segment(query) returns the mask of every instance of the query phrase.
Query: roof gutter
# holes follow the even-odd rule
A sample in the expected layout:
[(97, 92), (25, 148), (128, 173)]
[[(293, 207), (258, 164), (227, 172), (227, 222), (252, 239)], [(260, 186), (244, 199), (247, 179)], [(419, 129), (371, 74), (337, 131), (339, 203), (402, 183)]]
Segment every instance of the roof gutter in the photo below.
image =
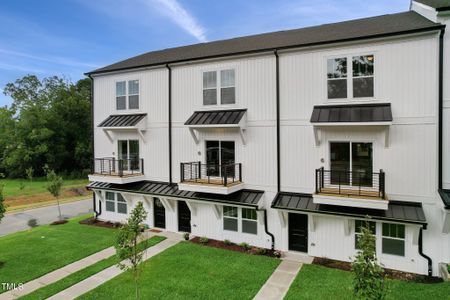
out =
[(443, 99), (443, 75), (444, 53), (444, 40), (445, 28), (442, 28), (440, 32), (439, 39), (439, 65), (438, 86), (439, 84), (438, 91), (439, 98), (438, 100), (439, 104), (438, 105), (439, 109), (438, 116), (438, 189), (442, 189), (443, 183), (443, 104), (444, 100)]
[(166, 67), (168, 70), (168, 142), (169, 170), (169, 184), (171, 185), (173, 184), (172, 179), (172, 70), (168, 63), (167, 65), (166, 63)]
[(275, 48), (274, 52), (276, 63), (276, 139), (277, 173), (277, 192), (281, 192), (281, 172), (280, 161), (281, 163), (280, 154), (281, 156), (280, 149), (280, 90), (279, 85), (280, 87), (279, 74), (279, 59), (278, 50), (276, 49)]
[(432, 259), (428, 256), (423, 253), (423, 240), (422, 236), (423, 234), (423, 230), (422, 226), (419, 230), (418, 245), (418, 250), (419, 254), (427, 260), (428, 264), (428, 276), (432, 277)]
[(127, 70), (162, 66), (169, 64), (174, 64), (195, 61), (228, 57), (239, 55), (246, 55), (262, 53), (270, 51), (291, 50), (289, 49), (303, 48), (349, 42), (354, 42), (363, 40), (367, 40), (405, 35), (421, 33), (439, 30), (445, 28), (445, 25), (437, 25), (429, 28), (422, 28), (391, 33), (377, 34), (370, 36), (364, 36), (351, 38), (341, 39), (303, 44), (299, 44), (281, 47), (271, 47), (263, 49), (243, 51), (223, 54), (205, 56), (200, 58), (182, 59), (157, 63), (148, 64), (144, 64), (137, 66), (117, 68), (103, 71), (101, 70), (88, 72), (84, 75), (106, 74), (107, 73)]

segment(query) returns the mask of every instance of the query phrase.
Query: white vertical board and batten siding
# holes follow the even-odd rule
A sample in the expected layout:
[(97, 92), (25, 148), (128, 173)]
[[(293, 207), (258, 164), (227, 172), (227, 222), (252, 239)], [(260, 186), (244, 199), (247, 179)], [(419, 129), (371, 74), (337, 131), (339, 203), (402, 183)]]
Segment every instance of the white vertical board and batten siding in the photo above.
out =
[[(281, 159), (282, 191), (305, 192), (310, 193), (314, 191), (314, 170), (322, 166), (329, 168), (328, 141), (344, 141), (349, 140), (374, 141), (374, 173), (382, 169), (386, 172), (386, 190), (391, 199), (435, 202), (436, 198), (435, 192), (437, 185), (437, 80), (437, 69), (438, 41), (436, 34), (418, 37), (357, 45), (286, 53), (280, 56), (281, 131), (282, 154)], [(318, 148), (314, 146), (313, 128), (309, 121), (314, 105), (337, 103), (327, 99), (326, 61), (328, 57), (350, 56), (369, 53), (375, 54), (375, 84), (374, 99), (368, 103), (391, 103), (394, 121), (390, 129), (390, 145), (386, 149), (384, 143), (384, 130), (367, 128), (352, 128), (327, 129), (322, 131), (321, 143)], [(367, 99), (343, 99), (338, 103), (367, 103)], [(326, 160), (322, 164), (320, 158)]]
[[(168, 73), (167, 69), (162, 68), (107, 75), (94, 77), (95, 82), (94, 89), (95, 108), (94, 111), (94, 129), (95, 157), (99, 158), (104, 157), (111, 157), (117, 155), (117, 140), (122, 139), (139, 139), (140, 151), (141, 158), (144, 158), (144, 171), (146, 180), (168, 181), (168, 104), (167, 100), (168, 96)], [(132, 113), (147, 113), (147, 118), (142, 122), (145, 122), (145, 144), (136, 132), (126, 131), (112, 131), (113, 143), (108, 139), (102, 129), (96, 126), (110, 115), (115, 114), (130, 114)], [(116, 81), (139, 80), (139, 109), (135, 110), (116, 110)]]

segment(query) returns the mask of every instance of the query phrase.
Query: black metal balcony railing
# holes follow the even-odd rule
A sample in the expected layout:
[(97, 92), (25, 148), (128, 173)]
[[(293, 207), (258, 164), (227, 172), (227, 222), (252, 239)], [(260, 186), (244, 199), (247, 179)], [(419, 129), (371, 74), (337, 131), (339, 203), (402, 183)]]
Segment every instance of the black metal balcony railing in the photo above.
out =
[(137, 158), (126, 159), (106, 158), (95, 158), (93, 161), (91, 170), (92, 174), (98, 174), (103, 175), (123, 177), (125, 176), (140, 175), (144, 174), (144, 160)]
[(227, 164), (223, 165), (217, 164), (203, 164), (199, 161), (200, 162), (189, 162), (180, 164), (180, 182), (189, 182), (201, 184), (207, 184), (227, 186), (236, 183), (242, 182), (242, 164), (240, 163)]
[(383, 170), (380, 170), (379, 173), (371, 173), (363, 171), (351, 171), (329, 170), (324, 170), (324, 168), (316, 169), (316, 193), (336, 194), (350, 196), (372, 197), (377, 198), (386, 199), (385, 188), (385, 174)]

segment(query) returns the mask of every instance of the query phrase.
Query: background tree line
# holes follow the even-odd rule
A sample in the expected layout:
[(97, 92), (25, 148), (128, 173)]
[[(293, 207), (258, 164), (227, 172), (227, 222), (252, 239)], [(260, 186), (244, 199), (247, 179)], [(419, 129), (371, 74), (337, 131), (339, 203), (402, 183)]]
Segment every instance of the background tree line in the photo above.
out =
[(43, 167), (46, 166), (68, 177), (85, 177), (89, 170), (92, 150), (91, 139), (91, 105), (90, 101), (91, 83), (89, 78), (83, 79), (73, 83), (57, 76), (40, 79), (33, 75), (28, 75), (12, 83), (8, 83), (4, 89), (4, 94), (11, 97), (13, 101), (11, 107), (0, 107), (0, 172), (10, 178), (25, 177), (28, 169), (33, 168), (35, 177), (45, 175)]

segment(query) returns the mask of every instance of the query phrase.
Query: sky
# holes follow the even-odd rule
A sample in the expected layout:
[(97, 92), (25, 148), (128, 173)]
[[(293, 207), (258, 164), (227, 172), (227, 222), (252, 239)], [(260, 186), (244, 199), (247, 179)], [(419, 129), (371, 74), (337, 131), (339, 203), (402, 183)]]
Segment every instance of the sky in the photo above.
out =
[(3, 94), (4, 85), (28, 74), (33, 74), (41, 78), (58, 75), (74, 82), (84, 77), (83, 73), (149, 51), (260, 33), (311, 26), (404, 11), (408, 10), (410, 0), (382, 0), (372, 1), (350, 0), (199, 0), (19, 0), (0, 0), (0, 106), (11, 105), (11, 99)]

